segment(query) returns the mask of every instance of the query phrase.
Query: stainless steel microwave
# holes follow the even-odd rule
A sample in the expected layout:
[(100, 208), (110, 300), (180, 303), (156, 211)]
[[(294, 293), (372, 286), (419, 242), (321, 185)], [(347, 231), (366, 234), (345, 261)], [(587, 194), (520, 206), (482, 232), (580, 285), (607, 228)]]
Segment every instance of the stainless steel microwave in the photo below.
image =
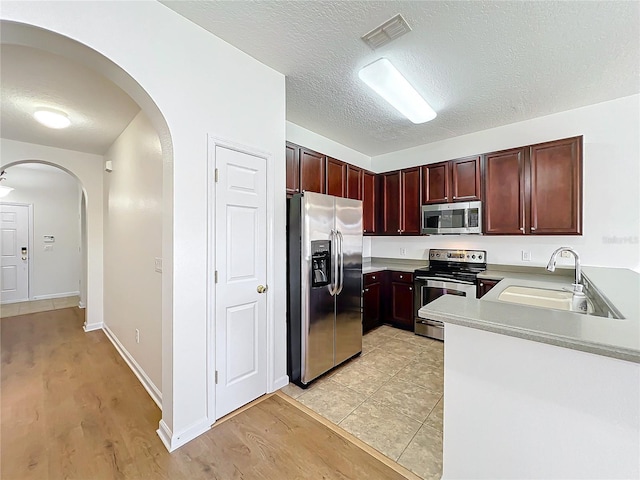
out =
[(421, 206), (421, 230), (422, 234), (482, 234), (482, 209), (480, 200), (472, 202), (466, 202), (426, 205)]

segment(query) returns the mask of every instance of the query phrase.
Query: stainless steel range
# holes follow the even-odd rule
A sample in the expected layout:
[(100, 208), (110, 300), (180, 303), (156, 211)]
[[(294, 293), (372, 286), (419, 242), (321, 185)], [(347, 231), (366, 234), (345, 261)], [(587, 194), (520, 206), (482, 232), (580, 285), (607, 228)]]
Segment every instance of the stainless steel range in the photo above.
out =
[(442, 295), (450, 295), (467, 296), (475, 298), (476, 294), (476, 275), (486, 269), (486, 252), (478, 250), (460, 250), (430, 249), (429, 254), (429, 267), (415, 270), (414, 275), (415, 292), (414, 296), (415, 308), (415, 333), (440, 340), (444, 340), (444, 326), (442, 322), (431, 319), (418, 318), (418, 310)]

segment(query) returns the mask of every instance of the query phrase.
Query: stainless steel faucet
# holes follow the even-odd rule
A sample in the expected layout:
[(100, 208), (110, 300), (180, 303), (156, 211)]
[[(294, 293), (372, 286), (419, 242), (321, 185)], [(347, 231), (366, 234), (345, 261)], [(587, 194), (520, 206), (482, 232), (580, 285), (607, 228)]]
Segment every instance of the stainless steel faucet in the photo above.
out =
[(577, 252), (569, 247), (560, 247), (553, 252), (546, 269), (551, 272), (555, 272), (557, 257), (560, 253), (565, 251), (570, 253), (573, 255), (575, 262), (575, 281), (573, 285), (572, 310), (576, 311), (587, 312), (587, 300), (583, 290), (583, 286), (581, 283), (581, 273), (580, 258)]
[(576, 251), (569, 247), (560, 247), (553, 252), (551, 257), (546, 268), (548, 271), (553, 272), (555, 271), (557, 257), (561, 252), (565, 251), (570, 253), (574, 256), (575, 262), (575, 280), (574, 285), (579, 285), (581, 282), (581, 274), (580, 257)]

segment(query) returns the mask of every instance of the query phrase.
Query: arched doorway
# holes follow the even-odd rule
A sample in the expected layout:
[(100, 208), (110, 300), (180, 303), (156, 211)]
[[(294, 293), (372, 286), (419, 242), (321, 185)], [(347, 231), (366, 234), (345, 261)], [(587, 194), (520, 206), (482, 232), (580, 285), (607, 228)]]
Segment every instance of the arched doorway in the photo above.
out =
[(15, 297), (12, 301), (38, 301), (25, 306), (29, 313), (35, 309), (51, 309), (66, 306), (86, 306), (86, 298), (82, 286), (86, 281), (85, 262), (86, 250), (82, 245), (82, 238), (87, 236), (81, 231), (87, 226), (82, 224), (82, 206), (85, 196), (82, 184), (75, 175), (62, 168), (41, 162), (20, 162), (4, 167), (4, 185), (13, 189), (1, 201), (4, 211), (13, 210), (17, 212), (23, 211), (24, 215), (16, 215), (16, 232), (28, 239), (26, 244), (15, 247), (26, 249), (26, 255), (22, 255), (21, 275), (17, 276), (16, 288), (9, 292), (3, 291), (3, 311), (11, 300), (5, 297)]

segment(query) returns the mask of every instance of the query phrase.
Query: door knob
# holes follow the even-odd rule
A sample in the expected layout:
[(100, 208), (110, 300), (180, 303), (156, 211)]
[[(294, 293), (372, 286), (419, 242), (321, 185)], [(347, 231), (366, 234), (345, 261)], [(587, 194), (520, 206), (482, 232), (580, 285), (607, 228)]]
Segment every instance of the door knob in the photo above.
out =
[(257, 288), (257, 292), (261, 294), (267, 291), (268, 287), (267, 286), (259, 285)]

